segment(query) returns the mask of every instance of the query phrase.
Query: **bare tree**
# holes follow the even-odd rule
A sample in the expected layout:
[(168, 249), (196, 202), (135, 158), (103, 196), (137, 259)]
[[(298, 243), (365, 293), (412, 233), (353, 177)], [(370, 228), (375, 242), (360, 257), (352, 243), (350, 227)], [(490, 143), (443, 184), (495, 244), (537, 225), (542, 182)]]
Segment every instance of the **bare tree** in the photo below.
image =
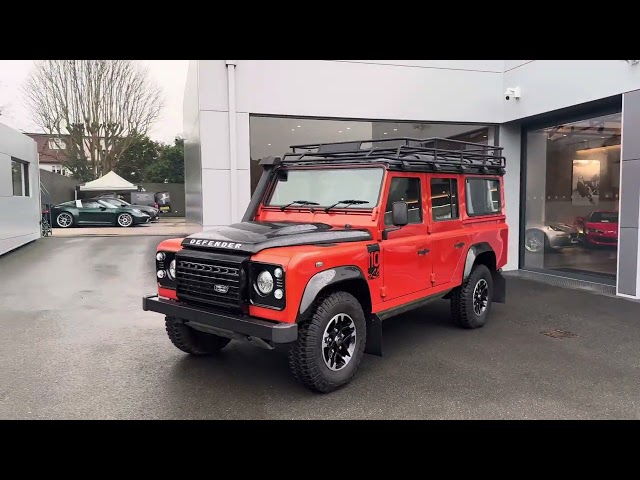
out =
[(159, 117), (163, 104), (162, 90), (150, 80), (147, 70), (128, 60), (48, 60), (36, 62), (23, 88), (33, 121), (47, 133), (59, 135), (67, 144), (67, 152), (71, 162), (87, 161), (95, 177), (106, 174), (116, 166), (122, 154), (142, 136), (146, 135), (149, 129)]

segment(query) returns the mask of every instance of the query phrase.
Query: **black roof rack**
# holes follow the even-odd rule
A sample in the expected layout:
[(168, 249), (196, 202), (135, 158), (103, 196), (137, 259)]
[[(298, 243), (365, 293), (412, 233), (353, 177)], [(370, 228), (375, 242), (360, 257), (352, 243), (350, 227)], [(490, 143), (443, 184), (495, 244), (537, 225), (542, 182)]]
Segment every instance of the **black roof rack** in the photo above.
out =
[(383, 163), (393, 170), (425, 172), (465, 173), (504, 175), (507, 161), (502, 154), (503, 147), (493, 146), (444, 138), (434, 138), (420, 139), (403, 137), (374, 140), (368, 140), (317, 144), (295, 145), (290, 147), (293, 153), (286, 153), (282, 159), (282, 164), (290, 166), (317, 165), (358, 165), (374, 163)]

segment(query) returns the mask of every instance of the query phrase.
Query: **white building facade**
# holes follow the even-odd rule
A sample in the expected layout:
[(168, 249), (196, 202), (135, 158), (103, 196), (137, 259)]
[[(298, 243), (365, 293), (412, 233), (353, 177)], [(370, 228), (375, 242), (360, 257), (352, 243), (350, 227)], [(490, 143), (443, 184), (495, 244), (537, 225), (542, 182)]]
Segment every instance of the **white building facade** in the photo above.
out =
[(448, 137), (503, 146), (507, 160), (506, 187), (506, 213), (510, 227), (508, 268), (611, 286), (620, 295), (640, 299), (640, 283), (638, 227), (640, 220), (640, 141), (633, 136), (640, 123), (640, 67), (635, 61), (451, 60), (341, 60), (323, 61), (210, 60), (190, 62), (184, 100), (186, 220), (208, 227), (240, 221), (259, 176), (258, 159), (268, 155), (282, 155), (293, 144), (400, 137)]
[(40, 201), (38, 156), (36, 142), (27, 136), (0, 123), (0, 255), (39, 238), (41, 234), (40, 227), (41, 214)]

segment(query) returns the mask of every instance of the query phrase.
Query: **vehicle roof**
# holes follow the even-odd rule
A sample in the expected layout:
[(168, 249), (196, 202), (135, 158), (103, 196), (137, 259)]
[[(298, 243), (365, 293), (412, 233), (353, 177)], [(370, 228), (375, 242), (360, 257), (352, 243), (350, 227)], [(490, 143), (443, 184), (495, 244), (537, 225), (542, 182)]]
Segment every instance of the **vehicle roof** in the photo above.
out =
[(268, 157), (261, 160), (261, 165), (288, 166), (368, 166), (379, 164), (393, 170), (416, 172), (430, 172), (465, 173), (495, 175), (504, 175), (506, 166), (506, 159), (502, 154), (503, 148), (501, 147), (436, 137), (424, 139), (402, 137), (384, 139), (299, 145), (291, 145), (292, 153), (285, 153), (283, 157)]

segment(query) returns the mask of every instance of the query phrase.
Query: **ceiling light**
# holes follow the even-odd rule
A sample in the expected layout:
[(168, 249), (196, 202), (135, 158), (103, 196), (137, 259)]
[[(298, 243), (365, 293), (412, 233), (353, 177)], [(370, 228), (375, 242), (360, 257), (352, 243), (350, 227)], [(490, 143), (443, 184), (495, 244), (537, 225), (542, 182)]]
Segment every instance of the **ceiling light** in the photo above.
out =
[(295, 131), (294, 127), (293, 129), (292, 127), (291, 131)]
[(487, 138), (487, 135), (483, 135), (483, 138)]
[(271, 143), (269, 143), (268, 146), (271, 146)]
[(399, 129), (395, 128), (394, 127), (394, 131), (397, 131)]
[(299, 126), (298, 124), (297, 128), (301, 128), (300, 124)]
[(350, 130), (350, 127), (345, 128), (348, 130)]
[(563, 133), (563, 137), (566, 137), (568, 135), (564, 134)]
[(601, 138), (605, 138), (605, 136), (601, 136)]
[(387, 132), (382, 133), (385, 135), (387, 135)]
[(340, 129), (339, 133), (343, 133), (342, 129), (341, 131)]

